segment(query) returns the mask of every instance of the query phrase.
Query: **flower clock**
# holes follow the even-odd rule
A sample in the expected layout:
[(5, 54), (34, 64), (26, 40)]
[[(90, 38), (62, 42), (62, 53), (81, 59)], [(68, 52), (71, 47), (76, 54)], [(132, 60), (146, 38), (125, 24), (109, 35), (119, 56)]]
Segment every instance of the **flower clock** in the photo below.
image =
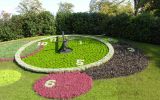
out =
[[(73, 98), (85, 93), (90, 90), (93, 84), (92, 82), (92, 78), (86, 74), (84, 73), (80, 73), (80, 72), (90, 68), (93, 67), (97, 66), (97, 67), (105, 63), (112, 58), (113, 54), (114, 54), (114, 50), (111, 44), (107, 42), (100, 38), (92, 36), (72, 35), (64, 35), (64, 31), (61, 37), (61, 35), (57, 35), (44, 38), (32, 41), (24, 45), (16, 52), (15, 57), (15, 61), (22, 67), (33, 72), (46, 73), (56, 73), (54, 74), (50, 74), (36, 81), (33, 88), (35, 92), (41, 96), (48, 98), (59, 99), (68, 99)], [(28, 56), (23, 59), (20, 57), (25, 54), (24, 53), (34, 47), (35, 46), (39, 47), (43, 46), (42, 50), (41, 50), (33, 55), (32, 56)]]
[(65, 73), (49, 74), (49, 75), (42, 78), (36, 81), (33, 88), (37, 94), (38, 93), (41, 96), (52, 99), (52, 98), (57, 99), (68, 99), (73, 98), (85, 93), (91, 89), (93, 84), (92, 82), (92, 78), (87, 75), (88, 74), (77, 72), (73, 72), (71, 73), (67, 72)]
[[(111, 59), (114, 53), (114, 50), (111, 44), (107, 42), (100, 38), (92, 36), (72, 35), (64, 35), (63, 33), (63, 36), (59, 35), (52, 36), (37, 40), (32, 41), (24, 45), (16, 52), (15, 57), (15, 61), (22, 67), (28, 70), (30, 70), (36, 72), (50, 73), (55, 72), (70, 72), (86, 70), (87, 69), (95, 66), (99, 66), (104, 63)], [(32, 46), (43, 46), (42, 50), (31, 56), (28, 56), (23, 59), (22, 60), (21, 55), (25, 55), (23, 53), (34, 47)]]

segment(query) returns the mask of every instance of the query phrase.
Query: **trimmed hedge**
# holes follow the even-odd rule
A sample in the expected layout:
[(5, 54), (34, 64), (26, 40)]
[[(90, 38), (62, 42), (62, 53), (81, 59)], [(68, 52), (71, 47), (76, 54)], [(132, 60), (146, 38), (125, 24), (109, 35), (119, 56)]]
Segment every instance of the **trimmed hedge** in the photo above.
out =
[[(60, 15), (62, 16), (57, 16), (57, 27), (61, 27), (61, 29), (70, 34), (85, 34), (96, 35), (105, 34), (109, 36), (131, 39), (132, 40), (146, 42), (151, 43), (160, 44), (160, 22), (160, 18), (158, 17), (156, 17), (150, 14), (141, 14), (137, 16), (133, 16), (126, 14), (121, 14), (114, 16), (110, 16), (102, 14), (96, 13), (73, 13), (67, 16), (62, 14)], [(58, 33), (60, 33), (60, 30), (57, 30)]]
[(41, 35), (55, 34), (56, 31), (55, 22), (54, 16), (49, 12), (45, 11), (46, 12), (42, 12), (38, 14), (33, 13), (29, 13), (22, 15), (16, 15), (12, 16), (12, 18), (8, 21), (0, 21), (1, 25), (0, 23), (0, 41), (3, 41), (15, 39), (25, 37), (30, 37), (34, 36)]
[(160, 44), (160, 17), (157, 17), (151, 14), (144, 13), (137, 16), (133, 16), (123, 13), (125, 14), (120, 14), (115, 16), (111, 16), (98, 13), (58, 13), (55, 20), (54, 16), (51, 13), (46, 11), (39, 14), (29, 13), (30, 14), (12, 16), (12, 17), (9, 21), (5, 21), (5, 22), (0, 20), (0, 41), (3, 41), (15, 39), (23, 37), (29, 37), (39, 35), (45, 35), (57, 33), (57, 34), (61, 34), (62, 29), (67, 34), (80, 34), (96, 35), (105, 34), (109, 36), (111, 36), (130, 39), (132, 40), (145, 42), (157, 44)]
[(61, 13), (57, 14), (56, 20), (57, 28), (57, 30), (58, 28), (57, 33), (61, 33), (62, 30), (66, 32), (68, 34), (92, 34), (97, 35), (95, 34), (100, 34), (102, 33), (101, 24), (103, 20), (106, 16), (106, 15), (94, 13), (75, 13), (69, 14), (64, 13)]

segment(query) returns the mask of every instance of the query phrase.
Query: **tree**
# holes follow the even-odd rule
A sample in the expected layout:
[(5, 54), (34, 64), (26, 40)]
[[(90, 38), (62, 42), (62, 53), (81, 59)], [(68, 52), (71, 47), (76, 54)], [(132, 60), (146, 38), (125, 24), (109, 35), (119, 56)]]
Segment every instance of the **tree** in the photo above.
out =
[(39, 0), (21, 0), (21, 2), (19, 3), (17, 12), (23, 14), (30, 12), (39, 13), (45, 10), (43, 9), (42, 4)]
[(159, 11), (160, 9), (160, 0), (134, 0), (135, 16), (136, 14), (137, 16), (138, 12), (151, 12), (154, 11), (152, 12)]
[(160, 9), (160, 0), (141, 0), (141, 4), (143, 4), (143, 10), (146, 11), (151, 11), (155, 10)]
[(117, 14), (118, 12), (118, 6), (114, 4), (111, 2), (102, 2), (104, 3), (100, 3), (99, 8), (99, 12), (104, 14), (113, 15)]
[(140, 4), (139, 6), (140, 3), (140, 0), (134, 0), (134, 14), (137, 15), (138, 13), (138, 11), (140, 7), (139, 8)]
[(131, 2), (127, 2), (127, 3), (123, 5), (119, 5), (118, 10), (119, 13), (124, 13), (132, 15), (134, 14), (134, 8), (132, 6)]
[(120, 0), (119, 2), (119, 0), (115, 0), (111, 2), (112, 1), (107, 0), (103, 0), (103, 3), (102, 1), (100, 2), (95, 2), (97, 3), (93, 5), (91, 9), (90, 7), (90, 12), (98, 12), (104, 14), (113, 15), (117, 15), (123, 13), (129, 14), (133, 14), (133, 10), (132, 6), (130, 2), (124, 2), (124, 0)]
[(90, 12), (99, 12), (101, 4), (106, 3), (111, 3), (117, 5), (119, 5), (125, 2), (125, 0), (91, 0), (89, 5), (90, 9)]
[(2, 21), (7, 21), (11, 18), (11, 14), (3, 10), (0, 14), (0, 19), (2, 19)]
[(75, 6), (71, 3), (63, 2), (65, 3), (60, 2), (58, 12), (59, 14), (59, 12), (64, 13), (72, 13), (73, 12), (73, 8)]
[(99, 10), (99, 6), (101, 2), (102, 1), (92, 0), (91, 0), (89, 5), (90, 9), (90, 12), (98, 12)]

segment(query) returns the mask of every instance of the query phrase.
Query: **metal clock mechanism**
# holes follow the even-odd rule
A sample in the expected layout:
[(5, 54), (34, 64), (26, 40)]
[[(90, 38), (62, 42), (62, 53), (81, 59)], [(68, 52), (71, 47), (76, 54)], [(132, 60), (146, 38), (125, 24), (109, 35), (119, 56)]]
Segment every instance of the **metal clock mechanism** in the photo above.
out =
[[(62, 31), (62, 35), (63, 41), (60, 49), (56, 51), (58, 51), (60, 53), (68, 53), (72, 51), (74, 49), (69, 48), (68, 45), (68, 41), (64, 36), (64, 31)], [(59, 41), (58, 37), (56, 37), (56, 43), (60, 42)]]

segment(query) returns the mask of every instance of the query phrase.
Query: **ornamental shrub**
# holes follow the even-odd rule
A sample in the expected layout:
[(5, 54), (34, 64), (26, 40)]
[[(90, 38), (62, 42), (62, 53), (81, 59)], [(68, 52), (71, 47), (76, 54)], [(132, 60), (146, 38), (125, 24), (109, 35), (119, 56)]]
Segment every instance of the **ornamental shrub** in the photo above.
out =
[(5, 41), (9, 40), (16, 39), (16, 34), (14, 31), (13, 33), (12, 24), (10, 21), (6, 21), (8, 22), (4, 22), (0, 24), (0, 41)]
[(43, 12), (41, 12), (41, 13), (37, 15), (36, 25), (37, 29), (36, 27), (37, 31), (38, 29), (39, 35), (46, 35), (50, 34), (51, 35), (55, 34), (56, 31), (55, 20), (54, 16), (49, 12), (47, 11)]
[(43, 12), (42, 12), (38, 14), (34, 13), (29, 13), (22, 15), (13, 15), (11, 19), (7, 21), (2, 21), (1, 19), (0, 24), (0, 41), (4, 41), (20, 38), (24, 37), (28, 37), (40, 35), (44, 35), (55, 34), (56, 31), (55, 22), (54, 16), (49, 12), (47, 11)]
[(22, 23), (23, 34), (25, 37), (29, 37), (39, 35), (43, 35), (54, 34), (56, 30), (54, 17), (50, 12), (44, 11), (46, 12), (42, 12), (38, 14), (34, 13), (28, 13), (22, 16), (23, 18), (23, 25)]

